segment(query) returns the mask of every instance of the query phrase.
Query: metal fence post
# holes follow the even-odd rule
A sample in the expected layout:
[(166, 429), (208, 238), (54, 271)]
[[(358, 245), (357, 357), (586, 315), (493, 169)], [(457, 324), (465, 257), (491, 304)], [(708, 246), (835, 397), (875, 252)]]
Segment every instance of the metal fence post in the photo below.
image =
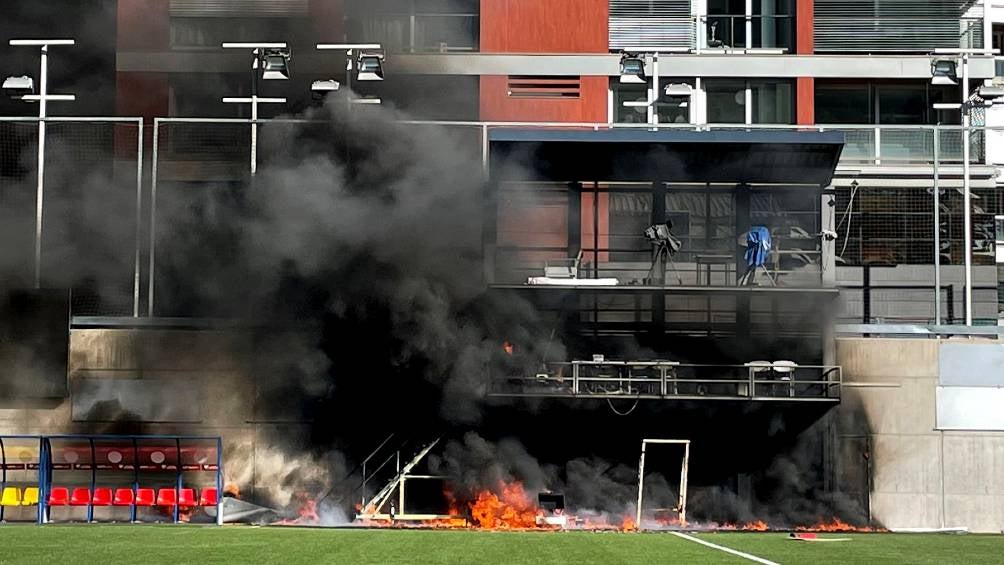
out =
[(133, 317), (139, 317), (140, 301), (141, 271), (140, 264), (141, 260), (142, 232), (141, 220), (142, 210), (142, 182), (144, 135), (144, 126), (142, 118), (138, 118), (137, 147), (136, 190), (135, 235), (134, 275), (133, 294)]
[(148, 282), (148, 317), (153, 317), (154, 313), (155, 269), (156, 235), (156, 202), (158, 174), (159, 131), (162, 118), (154, 118), (152, 142), (151, 183), (149, 235)]
[(939, 183), (939, 169), (940, 129), (937, 125), (934, 130), (933, 159), (933, 187), (934, 257), (935, 304), (935, 325), (941, 325), (941, 302), (940, 291), (941, 287), (940, 260), (940, 206)]

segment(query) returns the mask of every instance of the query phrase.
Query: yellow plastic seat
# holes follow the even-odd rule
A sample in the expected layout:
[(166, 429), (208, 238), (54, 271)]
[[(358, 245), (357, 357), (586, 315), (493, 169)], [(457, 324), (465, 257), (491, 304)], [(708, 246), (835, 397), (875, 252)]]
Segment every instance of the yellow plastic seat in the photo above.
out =
[(0, 506), (19, 506), (21, 502), (21, 493), (19, 488), (15, 487), (5, 487), (0, 496)]
[(21, 503), (22, 506), (31, 506), (39, 504), (39, 491), (38, 487), (26, 487), (23, 492)]

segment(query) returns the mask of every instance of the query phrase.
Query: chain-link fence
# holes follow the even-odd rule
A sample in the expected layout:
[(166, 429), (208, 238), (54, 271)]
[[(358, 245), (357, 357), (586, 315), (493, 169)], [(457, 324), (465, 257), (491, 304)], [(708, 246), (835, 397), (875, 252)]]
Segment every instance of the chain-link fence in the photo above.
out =
[[(74, 315), (132, 316), (138, 314), (140, 219), (142, 180), (142, 120), (138, 118), (46, 118), (43, 133), (36, 118), (0, 118), (0, 234), (4, 243), (0, 252), (0, 283), (9, 288), (71, 288)], [(39, 161), (39, 134), (45, 135), (43, 161)]]

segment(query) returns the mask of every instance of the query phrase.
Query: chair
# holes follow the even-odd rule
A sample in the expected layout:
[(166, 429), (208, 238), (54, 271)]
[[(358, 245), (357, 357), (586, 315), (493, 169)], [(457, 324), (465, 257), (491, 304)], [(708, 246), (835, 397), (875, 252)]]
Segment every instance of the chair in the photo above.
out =
[(177, 505), (177, 491), (173, 488), (161, 488), (157, 493), (156, 506), (165, 506), (172, 507)]
[(23, 496), (21, 502), (21, 506), (33, 506), (39, 503), (39, 487), (26, 487), (23, 492)]
[[(773, 366), (772, 362), (766, 361), (753, 361), (745, 363), (749, 373), (750, 383), (740, 383), (738, 387), (738, 395), (743, 397), (750, 396), (756, 396), (756, 386), (763, 383), (765, 377), (769, 377)], [(753, 388), (751, 390), (749, 384), (753, 384)]]
[(778, 380), (788, 383), (786, 387), (782, 385), (782, 396), (795, 397), (795, 385), (794, 381), (795, 371), (798, 366), (796, 362), (786, 360), (773, 361), (772, 368)]
[(119, 488), (114, 491), (112, 505), (117, 506), (129, 506), (133, 505), (135, 499), (133, 490), (128, 488)]
[(94, 506), (112, 506), (113, 492), (111, 488), (103, 487), (95, 488), (93, 495), (92, 504)]
[(79, 487), (73, 489), (70, 497), (69, 504), (72, 506), (86, 506), (90, 504), (91, 498), (91, 491), (87, 488)]
[(199, 498), (199, 506), (216, 506), (218, 503), (218, 493), (217, 488), (213, 487), (202, 489)]
[(21, 493), (19, 488), (15, 487), (5, 487), (2, 491), (2, 495), (0, 495), (0, 506), (21, 506)]
[(155, 501), (155, 491), (151, 488), (137, 488), (135, 496), (135, 504), (138, 506), (153, 506)]
[(179, 492), (178, 505), (185, 508), (197, 506), (197, 502), (194, 489), (188, 488), (182, 488)]
[(55, 487), (50, 490), (48, 505), (51, 506), (66, 506), (69, 502), (69, 490), (65, 487)]

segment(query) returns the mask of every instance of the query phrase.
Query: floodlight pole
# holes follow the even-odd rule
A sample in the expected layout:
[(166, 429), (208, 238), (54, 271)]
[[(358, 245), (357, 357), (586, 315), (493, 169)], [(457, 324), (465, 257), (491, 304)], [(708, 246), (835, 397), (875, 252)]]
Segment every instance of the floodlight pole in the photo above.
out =
[(965, 286), (964, 295), (965, 321), (966, 326), (973, 326), (972, 303), (972, 241), (971, 208), (970, 165), (970, 139), (971, 105), (969, 101), (969, 71), (968, 67), (969, 59), (968, 52), (961, 55), (962, 63), (962, 109), (963, 161), (964, 236), (964, 251)]
[(258, 103), (287, 103), (285, 98), (258, 97), (257, 92), (257, 82), (260, 69), (261, 57), (259, 50), (270, 49), (286, 49), (288, 45), (284, 42), (261, 43), (225, 42), (221, 45), (225, 49), (251, 49), (255, 58), (252, 70), (251, 97), (225, 97), (221, 100), (225, 103), (251, 103), (250, 154), (250, 173), (253, 178), (257, 171), (257, 138), (258, 116)]
[[(963, 252), (964, 258), (964, 297), (965, 323), (968, 327), (973, 325), (972, 305), (972, 246), (970, 164), (970, 130), (972, 103), (969, 90), (969, 71), (968, 67), (970, 55), (986, 55), (993, 52), (982, 49), (936, 49), (934, 54), (945, 54), (955, 56), (961, 63), (962, 69), (961, 92), (961, 102), (960, 106), (962, 127), (963, 192), (964, 208), (963, 226), (964, 234)], [(941, 226), (936, 226), (936, 231)]]
[(257, 169), (257, 137), (258, 115), (258, 105), (262, 103), (285, 103), (287, 98), (276, 98), (260, 97), (255, 94), (250, 97), (225, 97), (221, 100), (225, 103), (251, 103), (251, 109), (250, 160), (250, 175), (255, 176)]
[(39, 289), (41, 285), (41, 265), (42, 231), (44, 196), (44, 178), (47, 101), (75, 101), (75, 95), (48, 95), (47, 59), (49, 46), (64, 45), (75, 45), (74, 39), (51, 40), (11, 39), (8, 44), (12, 46), (37, 46), (41, 49), (39, 81), (39, 95), (23, 95), (22, 99), (30, 102), (35, 101), (39, 102), (36, 203), (34, 263), (34, 288)]

